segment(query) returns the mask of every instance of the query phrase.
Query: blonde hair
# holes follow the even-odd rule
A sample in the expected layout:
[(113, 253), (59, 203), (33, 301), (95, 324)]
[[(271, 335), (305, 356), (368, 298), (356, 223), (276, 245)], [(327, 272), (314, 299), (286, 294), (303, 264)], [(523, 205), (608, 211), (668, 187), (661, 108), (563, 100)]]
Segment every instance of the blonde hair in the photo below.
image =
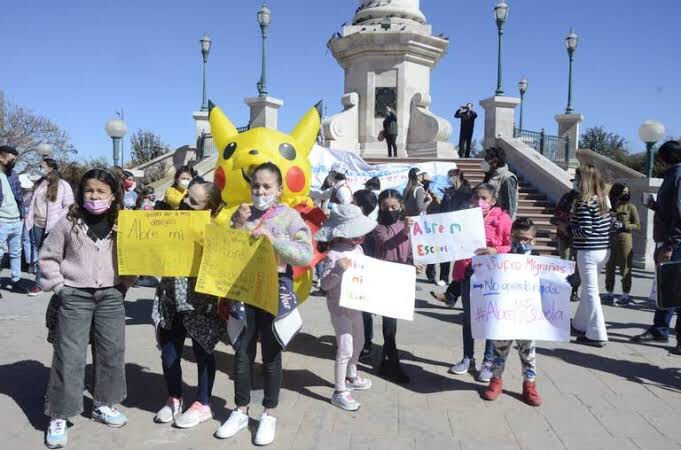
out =
[(578, 186), (579, 192), (578, 200), (585, 203), (589, 203), (592, 201), (596, 201), (599, 207), (601, 214), (605, 214), (609, 211), (607, 193), (607, 188), (604, 180), (597, 168), (590, 164), (580, 165), (576, 170), (575, 178), (579, 180)]

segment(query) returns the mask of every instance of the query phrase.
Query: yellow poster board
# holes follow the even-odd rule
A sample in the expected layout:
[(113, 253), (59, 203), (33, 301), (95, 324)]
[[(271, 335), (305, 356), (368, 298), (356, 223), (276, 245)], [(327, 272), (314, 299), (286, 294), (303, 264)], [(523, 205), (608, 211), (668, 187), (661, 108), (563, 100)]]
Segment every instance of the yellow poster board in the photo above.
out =
[(266, 238), (253, 239), (247, 231), (230, 229), (217, 225), (206, 226), (203, 255), (195, 291), (207, 294), (244, 302), (269, 312), (276, 316), (278, 312), (278, 277), (277, 264), (272, 243)]
[(205, 227), (210, 223), (210, 211), (120, 211), (117, 228), (117, 246), (118, 270), (120, 275), (140, 275), (178, 277), (197, 276), (199, 271)]

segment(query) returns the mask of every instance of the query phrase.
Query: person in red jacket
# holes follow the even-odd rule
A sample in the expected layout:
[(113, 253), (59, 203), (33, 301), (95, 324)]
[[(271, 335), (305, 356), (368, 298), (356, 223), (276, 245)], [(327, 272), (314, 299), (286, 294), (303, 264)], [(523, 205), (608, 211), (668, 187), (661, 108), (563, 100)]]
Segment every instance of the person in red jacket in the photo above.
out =
[[(476, 255), (493, 255), (503, 253), (509, 253), (511, 248), (511, 236), (512, 220), (508, 213), (496, 204), (496, 194), (494, 189), (490, 184), (483, 183), (476, 186), (473, 190), (473, 195), (471, 201), (471, 206), (481, 208), (483, 214), (487, 247), (476, 251)], [(451, 367), (449, 372), (453, 374), (463, 374), (475, 369), (474, 350), (474, 341), (471, 330), (470, 305), (470, 279), (472, 272), (471, 259), (457, 261), (454, 266), (453, 275), (454, 280), (462, 281), (462, 298), (464, 313), (463, 338), (464, 344), (464, 354), (462, 360)], [(492, 377), (492, 364), (494, 356), (494, 346), (493, 341), (487, 340), (485, 344), (484, 358), (478, 374), (478, 381), (489, 382)]]

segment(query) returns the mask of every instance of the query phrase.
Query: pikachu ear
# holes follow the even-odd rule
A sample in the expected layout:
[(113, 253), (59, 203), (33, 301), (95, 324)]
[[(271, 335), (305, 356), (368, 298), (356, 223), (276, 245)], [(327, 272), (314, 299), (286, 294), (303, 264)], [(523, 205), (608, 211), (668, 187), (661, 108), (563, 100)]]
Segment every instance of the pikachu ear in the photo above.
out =
[(291, 135), (297, 142), (300, 146), (298, 150), (307, 154), (310, 152), (315, 142), (318, 135), (321, 123), (320, 115), (317, 108), (312, 107), (297, 124), (291, 134)]
[(236, 128), (219, 107), (215, 106), (212, 102), (209, 101), (209, 121), (215, 147), (220, 151), (236, 136), (239, 134)]

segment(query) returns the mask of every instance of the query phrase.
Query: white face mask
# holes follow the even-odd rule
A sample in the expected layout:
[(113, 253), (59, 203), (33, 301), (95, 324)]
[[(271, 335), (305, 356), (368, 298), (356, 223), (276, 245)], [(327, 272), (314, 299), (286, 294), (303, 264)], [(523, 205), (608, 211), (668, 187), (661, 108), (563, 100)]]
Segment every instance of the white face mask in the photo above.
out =
[(191, 181), (192, 180), (182, 179), (178, 181), (178, 187), (182, 189), (182, 190), (186, 190), (188, 187)]
[(483, 160), (480, 165), (483, 172), (487, 173), (491, 170), (491, 166), (490, 165), (487, 161)]
[(253, 206), (257, 209), (261, 211), (266, 211), (275, 203), (276, 199), (276, 195), (264, 195), (260, 196), (256, 195), (252, 195)]

